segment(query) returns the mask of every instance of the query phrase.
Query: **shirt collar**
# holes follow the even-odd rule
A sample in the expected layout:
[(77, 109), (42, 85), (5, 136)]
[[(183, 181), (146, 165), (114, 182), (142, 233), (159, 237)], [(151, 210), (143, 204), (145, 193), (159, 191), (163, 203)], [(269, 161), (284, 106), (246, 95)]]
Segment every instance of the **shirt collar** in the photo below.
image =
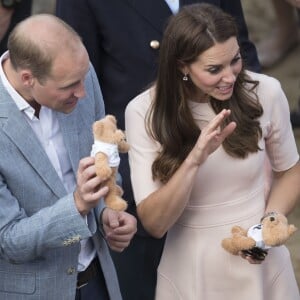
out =
[(3, 67), (3, 63), (9, 56), (9, 51), (5, 51), (0, 58), (0, 78), (5, 88), (9, 94), (10, 95), (20, 111), (22, 111), (32, 120), (34, 117), (35, 110), (30, 105), (14, 88), (10, 83), (7, 78), (4, 72)]

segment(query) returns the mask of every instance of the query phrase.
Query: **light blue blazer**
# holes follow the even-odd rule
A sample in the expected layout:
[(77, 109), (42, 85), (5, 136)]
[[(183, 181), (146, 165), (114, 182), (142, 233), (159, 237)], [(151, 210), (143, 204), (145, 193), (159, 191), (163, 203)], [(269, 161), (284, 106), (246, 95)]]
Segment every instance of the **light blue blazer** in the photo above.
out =
[[(42, 146), (22, 114), (3, 86), (0, 79), (0, 296), (1, 300), (35, 299), (46, 300), (75, 300), (78, 257), (80, 249), (80, 240), (85, 238), (92, 237), (101, 263), (111, 299), (116, 300), (121, 299), (116, 273), (105, 241), (99, 231), (97, 217), (103, 206), (103, 202), (88, 215), (90, 227), (86, 225), (85, 221), (78, 212), (74, 203), (73, 194), (67, 194), (63, 184), (49, 160)], [(57, 113), (66, 148), (68, 152), (74, 173), (76, 174), (79, 160), (89, 154), (93, 143), (92, 124), (95, 120), (99, 119), (105, 115), (103, 100), (96, 76), (91, 66), (85, 81), (86, 97), (78, 102), (76, 109), (70, 114)]]

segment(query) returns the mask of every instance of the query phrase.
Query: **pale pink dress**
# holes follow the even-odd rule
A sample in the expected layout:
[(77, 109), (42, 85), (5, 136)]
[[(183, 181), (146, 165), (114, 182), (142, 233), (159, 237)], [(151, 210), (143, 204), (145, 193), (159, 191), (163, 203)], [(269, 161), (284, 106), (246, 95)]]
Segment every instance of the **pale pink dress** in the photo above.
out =
[[(248, 72), (252, 77), (260, 82), (257, 92), (264, 109), (264, 113), (260, 120), (263, 132), (259, 145), (263, 151), (250, 155), (245, 159), (232, 158), (225, 153), (222, 147), (215, 151), (199, 169), (189, 202), (182, 215), (168, 233), (158, 272), (158, 279), (155, 300), (300, 300), (299, 292), (295, 278), (289, 252), (285, 246), (272, 248), (264, 262), (260, 265), (250, 264), (239, 256), (234, 256), (226, 252), (221, 246), (222, 239), (229, 236), (231, 227), (237, 224), (246, 228), (258, 223), (264, 213), (265, 201), (265, 184), (264, 159), (267, 151), (272, 167), (276, 171), (286, 170), (295, 165), (299, 158), (289, 118), (289, 109), (287, 100), (277, 80), (268, 76)], [(126, 110), (126, 134), (131, 147), (129, 155), (133, 188), (137, 204), (160, 186), (160, 182), (152, 182), (151, 165), (159, 150), (159, 144), (151, 139), (145, 131), (144, 120), (153, 95), (153, 90), (147, 90), (130, 102)], [(215, 114), (208, 104), (189, 102), (194, 118), (202, 128)]]

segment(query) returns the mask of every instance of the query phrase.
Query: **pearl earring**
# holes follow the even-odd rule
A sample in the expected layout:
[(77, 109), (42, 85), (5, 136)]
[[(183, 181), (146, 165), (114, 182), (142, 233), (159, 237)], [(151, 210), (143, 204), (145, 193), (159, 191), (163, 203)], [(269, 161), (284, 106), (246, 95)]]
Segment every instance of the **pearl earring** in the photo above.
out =
[(184, 80), (182, 81), (188, 81), (188, 77), (187, 74), (185, 74), (182, 79)]

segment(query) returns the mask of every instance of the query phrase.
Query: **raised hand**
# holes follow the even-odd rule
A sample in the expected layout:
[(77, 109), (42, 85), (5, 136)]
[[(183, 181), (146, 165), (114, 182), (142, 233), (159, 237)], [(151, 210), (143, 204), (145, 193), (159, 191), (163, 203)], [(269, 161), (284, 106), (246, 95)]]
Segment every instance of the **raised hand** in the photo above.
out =
[(224, 120), (230, 115), (231, 111), (229, 110), (223, 109), (220, 113), (213, 118), (208, 124), (208, 125), (203, 128), (194, 148), (193, 149), (190, 154), (190, 159), (194, 161), (195, 163), (199, 165), (205, 161), (209, 155), (217, 149), (221, 145), (225, 138), (231, 134), (235, 130), (236, 126), (236, 122), (231, 122), (223, 129), (221, 129), (221, 125)]

